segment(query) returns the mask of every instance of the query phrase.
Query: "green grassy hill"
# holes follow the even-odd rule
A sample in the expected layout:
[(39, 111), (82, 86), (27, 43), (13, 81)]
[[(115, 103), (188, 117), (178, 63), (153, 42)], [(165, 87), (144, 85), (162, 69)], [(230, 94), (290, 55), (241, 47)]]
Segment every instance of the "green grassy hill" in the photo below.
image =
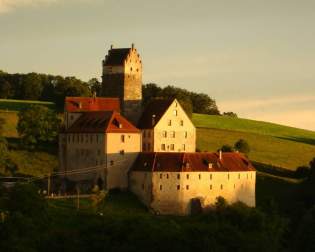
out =
[(197, 147), (202, 151), (215, 151), (225, 144), (233, 145), (238, 139), (243, 138), (250, 144), (251, 150), (249, 158), (253, 161), (287, 169), (294, 170), (299, 166), (307, 165), (311, 159), (315, 156), (315, 132), (270, 123), (251, 120), (209, 115), (193, 114), (193, 121), (197, 128)]
[(30, 106), (37, 105), (45, 106), (49, 108), (54, 110), (55, 108), (55, 104), (52, 102), (40, 101), (22, 100), (4, 99), (0, 99), (0, 110), (11, 111), (18, 111), (29, 108)]

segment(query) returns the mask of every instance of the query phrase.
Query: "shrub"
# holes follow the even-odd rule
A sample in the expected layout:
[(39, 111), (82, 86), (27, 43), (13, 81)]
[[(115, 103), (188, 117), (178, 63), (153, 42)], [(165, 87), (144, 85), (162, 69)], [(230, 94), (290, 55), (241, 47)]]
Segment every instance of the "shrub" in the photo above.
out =
[(235, 144), (234, 147), (237, 151), (238, 151), (242, 153), (247, 154), (250, 152), (250, 147), (248, 143), (243, 139), (238, 140)]

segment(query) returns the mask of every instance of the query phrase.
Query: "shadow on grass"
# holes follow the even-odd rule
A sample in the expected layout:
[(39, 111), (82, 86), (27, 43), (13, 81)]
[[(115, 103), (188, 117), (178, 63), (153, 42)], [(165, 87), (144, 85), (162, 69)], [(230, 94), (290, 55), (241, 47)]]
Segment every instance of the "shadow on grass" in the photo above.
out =
[(271, 165), (258, 162), (252, 161), (252, 163), (256, 169), (258, 171), (270, 174), (277, 176), (289, 178), (297, 178), (295, 171), (294, 171)]
[(315, 145), (315, 139), (310, 138), (296, 137), (276, 137), (283, 140), (293, 141), (294, 142), (303, 143), (311, 145)]

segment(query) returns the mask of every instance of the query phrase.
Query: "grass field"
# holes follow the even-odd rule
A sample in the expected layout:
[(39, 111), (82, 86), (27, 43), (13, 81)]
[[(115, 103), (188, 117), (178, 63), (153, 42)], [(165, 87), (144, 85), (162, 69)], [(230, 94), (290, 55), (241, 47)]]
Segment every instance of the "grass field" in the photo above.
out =
[(54, 110), (55, 108), (55, 104), (52, 102), (37, 101), (23, 100), (2, 99), (0, 99), (0, 100), (0, 110), (13, 111), (20, 111), (28, 108), (34, 105), (38, 105), (45, 106), (49, 108)]
[(248, 157), (253, 161), (287, 169), (294, 170), (299, 166), (308, 165), (309, 161), (315, 157), (315, 132), (288, 127), (274, 124), (243, 119), (231, 118), (219, 116), (214, 116), (194, 114), (193, 121), (197, 128), (197, 147), (202, 151), (216, 151), (225, 144), (233, 145), (238, 139), (243, 138), (249, 143), (251, 150)]

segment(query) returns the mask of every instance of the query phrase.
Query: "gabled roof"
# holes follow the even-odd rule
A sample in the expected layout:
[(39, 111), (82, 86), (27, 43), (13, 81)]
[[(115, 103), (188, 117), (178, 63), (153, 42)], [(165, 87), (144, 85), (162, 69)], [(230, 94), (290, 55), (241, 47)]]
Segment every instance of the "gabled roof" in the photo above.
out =
[(65, 133), (139, 133), (140, 131), (126, 119), (118, 113), (113, 111), (99, 111), (95, 112), (84, 112), (74, 124), (67, 129)]
[(120, 112), (120, 103), (119, 98), (113, 98), (93, 97), (66, 97), (65, 100), (65, 111), (70, 112), (92, 111), (115, 111)]
[[(142, 114), (138, 123), (138, 128), (143, 129), (150, 129), (154, 127), (165, 113), (170, 106), (174, 101), (176, 99), (172, 98), (174, 99), (155, 99), (149, 102), (147, 106), (145, 108)], [(154, 114), (155, 116), (155, 125), (152, 125), (152, 118)]]
[[(133, 165), (131, 171), (161, 172), (227, 172), (250, 171), (255, 171), (255, 169), (248, 159), (244, 155), (235, 152), (231, 153), (222, 153), (222, 159), (220, 160), (218, 153), (185, 153), (157, 152), (153, 153), (148, 152), (140, 153), (136, 161)], [(209, 167), (209, 163), (211, 164)]]
[(108, 51), (108, 55), (106, 57), (104, 63), (104, 65), (108, 66), (123, 65), (125, 60), (127, 57), (131, 49), (132, 48), (119, 48), (117, 49), (111, 49)]

